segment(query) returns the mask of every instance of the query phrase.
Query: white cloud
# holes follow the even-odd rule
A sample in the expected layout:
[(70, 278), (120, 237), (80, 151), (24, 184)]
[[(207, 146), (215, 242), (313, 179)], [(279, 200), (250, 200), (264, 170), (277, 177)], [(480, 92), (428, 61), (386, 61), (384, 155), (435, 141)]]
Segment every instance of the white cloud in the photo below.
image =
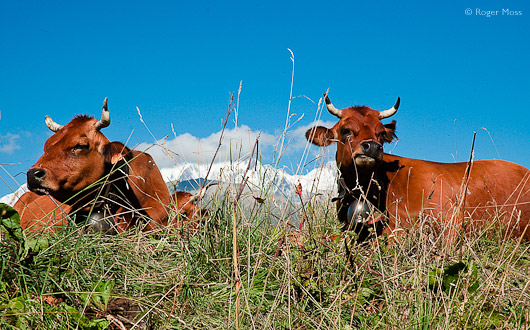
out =
[(17, 144), (17, 140), (21, 137), (17, 134), (8, 133), (4, 135), (0, 135), (0, 153), (4, 153), (11, 154), (16, 150), (20, 149), (21, 147)]
[[(140, 144), (134, 149), (148, 152), (155, 160), (160, 168), (170, 167), (181, 163), (204, 164), (210, 163), (218, 146), (221, 133), (220, 131), (203, 138), (199, 138), (187, 133), (178, 135), (172, 139), (158, 141), (156, 145), (145, 143)], [(216, 158), (216, 162), (227, 162), (231, 160), (235, 161), (247, 157), (250, 153), (258, 136), (260, 152), (269, 152), (278, 139), (276, 137), (265, 132), (254, 130), (244, 125), (239, 127), (230, 129), (225, 129), (221, 145)]]
[[(219, 143), (221, 130), (203, 138), (199, 138), (188, 133), (181, 134), (171, 139), (158, 141), (157, 144), (147, 143), (142, 143), (135, 147), (136, 150), (145, 151), (152, 156), (160, 169), (170, 170), (185, 164), (206, 166), (210, 164)], [(242, 162), (246, 163), (257, 137), (259, 136), (259, 148), (260, 160), (265, 163), (272, 163), (278, 155), (282, 132), (278, 131), (273, 134), (253, 129), (245, 125), (235, 128), (225, 129), (221, 146), (215, 160), (217, 164), (237, 163)], [(314, 145), (310, 151), (309, 145), (305, 137), (305, 132), (312, 127), (320, 125), (332, 128), (333, 122), (316, 121), (312, 123), (289, 130), (285, 136), (282, 157), (298, 163), (302, 158), (307, 159), (308, 152), (310, 161), (328, 151)], [(297, 172), (296, 167), (290, 166), (293, 172)]]

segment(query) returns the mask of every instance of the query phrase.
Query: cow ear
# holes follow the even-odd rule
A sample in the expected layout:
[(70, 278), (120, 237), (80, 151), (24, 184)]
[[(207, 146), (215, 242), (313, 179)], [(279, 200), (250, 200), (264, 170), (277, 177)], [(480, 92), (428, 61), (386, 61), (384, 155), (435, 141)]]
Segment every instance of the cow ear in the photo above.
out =
[(383, 143), (385, 142), (389, 143), (393, 141), (397, 137), (395, 133), (396, 126), (396, 122), (395, 120), (390, 123), (384, 125), (385, 129), (385, 133), (383, 136)]
[(109, 165), (114, 165), (125, 158), (125, 155), (130, 152), (130, 149), (126, 147), (126, 146), (119, 142), (112, 142), (105, 145), (103, 153), (105, 158), (105, 163)]
[(334, 137), (332, 129), (329, 129), (325, 127), (321, 126), (317, 126), (312, 128), (307, 131), (305, 135), (307, 140), (312, 143), (319, 146), (327, 146), (333, 143), (333, 139)]

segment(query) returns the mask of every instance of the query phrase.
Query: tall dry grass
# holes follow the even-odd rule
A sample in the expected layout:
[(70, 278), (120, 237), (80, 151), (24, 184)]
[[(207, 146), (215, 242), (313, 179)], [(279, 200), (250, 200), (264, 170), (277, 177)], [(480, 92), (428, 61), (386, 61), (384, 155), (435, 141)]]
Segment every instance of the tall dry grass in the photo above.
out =
[[(332, 206), (310, 201), (305, 202), (306, 211), (311, 212), (312, 229), (272, 225), (268, 214), (269, 202), (241, 205), (245, 209), (235, 213), (233, 207), (234, 197), (227, 194), (215, 194), (208, 205), (212, 215), (203, 220), (199, 229), (186, 235), (178, 228), (167, 228), (155, 234), (135, 231), (116, 236), (89, 234), (71, 227), (48, 238), (38, 251), (22, 256), (17, 241), (4, 238), (1, 244), (0, 321), (2, 329), (105, 329), (238, 328), (247, 329), (484, 329), (527, 329), (530, 323), (529, 266), (529, 243), (505, 239), (498, 232), (492, 231), (465, 240), (461, 257), (444, 253), (442, 244), (436, 235), (425, 230), (423, 226), (410, 230), (400, 243), (389, 247), (381, 238), (364, 245), (354, 245), (348, 235), (341, 236)], [(346, 262), (344, 240), (350, 241), (353, 260), (351, 265)], [(234, 222), (238, 233), (234, 238)], [(242, 200), (253, 197), (242, 195)]]

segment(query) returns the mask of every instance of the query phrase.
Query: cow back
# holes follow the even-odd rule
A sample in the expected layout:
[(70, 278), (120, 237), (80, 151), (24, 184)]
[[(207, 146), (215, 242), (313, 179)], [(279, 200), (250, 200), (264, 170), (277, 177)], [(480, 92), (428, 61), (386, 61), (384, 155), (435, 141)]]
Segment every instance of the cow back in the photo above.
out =
[(139, 151), (132, 150), (130, 151), (132, 158), (128, 161), (129, 169), (129, 178), (128, 182), (141, 207), (156, 224), (148, 224), (148, 229), (155, 229), (157, 224), (165, 226), (168, 221), (168, 208), (171, 202), (169, 190), (162, 176), (158, 167), (150, 155)]
[[(424, 215), (435, 221), (430, 224), (452, 237), (465, 226), (467, 232), (492, 224), (498, 219), (501, 226), (509, 229), (510, 236), (521, 236), (530, 222), (530, 171), (517, 164), (500, 160), (481, 160), (472, 162), (469, 178), (465, 173), (469, 163), (439, 163), (406, 158), (385, 154), (385, 162), (397, 162), (399, 166), (396, 171), (388, 173), (389, 182), (387, 190), (386, 205), (390, 218), (390, 228), (411, 227), (413, 219)], [(526, 230), (525, 237), (530, 239), (530, 230)]]

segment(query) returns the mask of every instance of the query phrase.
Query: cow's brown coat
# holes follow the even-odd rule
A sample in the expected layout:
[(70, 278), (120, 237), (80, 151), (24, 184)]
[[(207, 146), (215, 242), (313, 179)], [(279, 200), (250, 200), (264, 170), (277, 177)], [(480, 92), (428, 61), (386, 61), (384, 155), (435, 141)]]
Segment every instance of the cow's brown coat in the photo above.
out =
[[(102, 126), (99, 120), (83, 115), (76, 117), (64, 127), (53, 123), (47, 127), (57, 131), (45, 142), (44, 153), (28, 172), (28, 188), (32, 191), (23, 195), (14, 207), (22, 216), (21, 223), (23, 228), (33, 231), (40, 231), (66, 224), (63, 212), (58, 213), (56, 203), (63, 205), (63, 209), (66, 213), (77, 212), (90, 212), (94, 205), (106, 200), (110, 181), (114, 180), (108, 173), (117, 173), (118, 177), (126, 177), (126, 182), (121, 189), (127, 200), (127, 204), (116, 203), (112, 208), (112, 216), (117, 230), (122, 232), (144, 219), (145, 230), (152, 230), (168, 224), (169, 209), (175, 204), (156, 164), (149, 154), (129, 149), (119, 142), (110, 142), (100, 130)], [(177, 204), (183, 208), (182, 216), (190, 214), (190, 218), (196, 214), (193, 203), (189, 202), (192, 195), (188, 193), (178, 192)], [(177, 216), (172, 221), (181, 225), (182, 220)], [(105, 100), (103, 112), (108, 111)], [(118, 171), (128, 172), (126, 176)]]
[[(312, 128), (305, 133), (309, 141), (322, 147), (337, 142), (336, 162), (342, 178), (349, 189), (361, 187), (369, 201), (387, 214), (387, 224), (383, 232), (391, 235), (396, 234), (401, 228), (409, 228), (414, 225), (414, 221), (421, 216), (431, 221), (431, 225), (445, 234), (446, 244), (453, 244), (457, 234), (465, 228), (468, 232), (492, 223), (498, 216), (501, 225), (510, 236), (530, 238), (530, 183), (530, 174), (529, 170), (517, 164), (500, 160), (479, 160), (472, 163), (468, 182), (465, 181), (468, 163), (439, 163), (390, 155), (382, 152), (382, 144), (393, 140), (396, 125), (395, 121), (385, 125), (381, 122), (380, 112), (364, 106), (357, 106), (335, 111), (341, 115), (338, 123), (329, 129), (321, 126)], [(346, 212), (348, 201), (346, 197), (337, 202), (339, 220), (344, 223), (344, 229), (350, 228)], [(381, 146), (381, 152), (372, 154), (372, 157), (366, 157), (362, 147), (362, 143), (369, 143), (373, 146)], [(327, 103), (331, 103), (326, 95)]]

